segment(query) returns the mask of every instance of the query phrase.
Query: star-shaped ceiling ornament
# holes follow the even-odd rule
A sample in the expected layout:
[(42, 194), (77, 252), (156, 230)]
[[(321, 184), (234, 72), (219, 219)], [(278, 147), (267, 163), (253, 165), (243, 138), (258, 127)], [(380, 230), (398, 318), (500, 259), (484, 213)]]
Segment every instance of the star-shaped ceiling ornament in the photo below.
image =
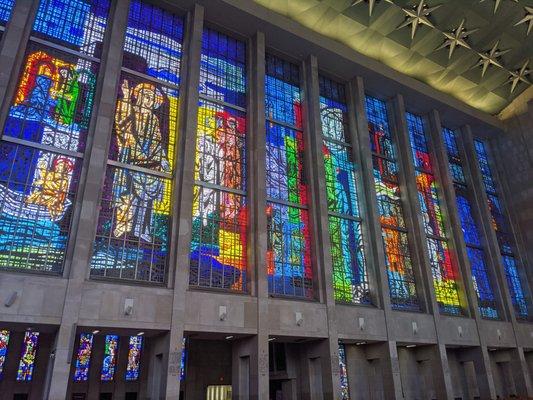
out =
[(511, 76), (509, 77), (508, 82), (512, 84), (511, 88), (511, 92), (512, 94), (520, 82), (523, 82), (527, 84), (531, 84), (527, 77), (530, 73), (531, 72), (528, 68), (529, 62), (529, 60), (526, 60), (520, 69), (510, 73)]
[(420, 0), (418, 5), (411, 8), (403, 8), (403, 10), (406, 15), (406, 20), (396, 28), (399, 29), (411, 25), (411, 39), (413, 39), (416, 33), (417, 29), (419, 25), (425, 25), (429, 27), (434, 28), (433, 24), (428, 18), (431, 13), (442, 6), (443, 4), (430, 7), (426, 4), (425, 0)]
[(448, 57), (450, 60), (454, 52), (457, 47), (463, 47), (469, 49), (471, 49), (470, 45), (466, 41), (469, 35), (478, 30), (479, 29), (475, 29), (467, 31), (464, 26), (466, 21), (467, 20), (463, 19), (458, 27), (450, 32), (443, 32), (444, 36), (446, 37), (445, 42), (435, 50), (442, 49), (449, 46), (449, 53)]
[[(498, 10), (500, 3), (501, 5), (501, 0), (495, 0), (495, 3), (493, 13), (496, 14), (497, 8)], [(511, 0), (514, 1), (516, 3), (518, 3), (518, 0)], [(483, 2), (487, 0), (485, 0), (480, 0), (480, 2)]]
[(499, 39), (490, 51), (485, 53), (478, 53), (480, 59), (474, 67), (482, 66), (482, 76), (483, 78), (489, 66), (492, 65), (496, 66), (500, 68), (503, 68), (499, 60), (500, 57), (510, 51), (512, 49), (502, 50), (504, 51), (498, 50), (499, 43)]
[[(353, 0), (349, 7), (351, 7), (364, 2), (368, 3), (369, 7), (369, 16), (371, 16), (374, 8), (376, 4), (381, 2), (381, 0)], [(386, 2), (392, 4), (394, 4), (393, 0), (383, 0)]]
[(528, 27), (526, 35), (527, 37), (533, 28), (533, 7), (530, 7), (526, 6), (524, 8), (526, 12), (526, 16), (521, 20), (514, 25), (517, 26), (523, 24), (528, 23)]

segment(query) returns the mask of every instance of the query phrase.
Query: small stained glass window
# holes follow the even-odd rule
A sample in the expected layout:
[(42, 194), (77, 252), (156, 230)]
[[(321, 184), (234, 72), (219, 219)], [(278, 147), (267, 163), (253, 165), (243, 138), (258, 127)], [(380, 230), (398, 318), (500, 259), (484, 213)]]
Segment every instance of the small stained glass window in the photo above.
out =
[(39, 337), (39, 332), (30, 331), (26, 331), (24, 337), (22, 347), (21, 356), (19, 361), (18, 372), (17, 370), (16, 380), (20, 382), (28, 382), (32, 381)]

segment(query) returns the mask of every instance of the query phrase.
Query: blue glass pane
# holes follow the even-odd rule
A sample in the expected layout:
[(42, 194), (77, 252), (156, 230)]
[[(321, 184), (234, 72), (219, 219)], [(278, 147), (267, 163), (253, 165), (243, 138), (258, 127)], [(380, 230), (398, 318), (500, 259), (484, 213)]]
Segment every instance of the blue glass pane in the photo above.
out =
[(366, 110), (366, 114), (369, 126), (370, 144), (372, 152), (379, 155), (392, 159), (396, 159), (396, 154), (390, 129), (388, 120), (386, 103), (378, 99), (368, 96), (365, 97)]
[(158, 7), (139, 0), (131, 0), (124, 46), (123, 66), (173, 84), (180, 84), (180, 72), (182, 53), (183, 29), (183, 18), (172, 14)]
[(456, 191), (456, 201), (463, 233), (465, 242), (471, 245), (480, 246), (481, 244), (479, 233), (476, 223), (475, 223), (470, 203), (466, 197), (460, 193), (461, 192)]
[(33, 28), (34, 31), (37, 35), (61, 45), (63, 45), (88, 55), (100, 58), (103, 48), (104, 37), (109, 10), (109, 0), (41, 0)]
[(0, 0), (0, 25), (4, 25), (6, 23), (10, 20), (11, 15), (15, 2), (15, 0)]
[(485, 258), (484, 251), (480, 249), (469, 247), (467, 247), (467, 253), (471, 268), (474, 290), (476, 291), (480, 313), (483, 318), (496, 319), (498, 318), (498, 313), (494, 296), (487, 270), (487, 266), (485, 262)]
[(506, 273), (507, 282), (510, 293), (512, 300), (513, 306), (515, 310), (517, 317), (522, 318), (527, 318), (528, 314), (527, 305), (525, 297), (522, 286), (522, 282), (519, 274), (516, 259), (512, 256), (503, 255), (502, 258), (504, 266)]

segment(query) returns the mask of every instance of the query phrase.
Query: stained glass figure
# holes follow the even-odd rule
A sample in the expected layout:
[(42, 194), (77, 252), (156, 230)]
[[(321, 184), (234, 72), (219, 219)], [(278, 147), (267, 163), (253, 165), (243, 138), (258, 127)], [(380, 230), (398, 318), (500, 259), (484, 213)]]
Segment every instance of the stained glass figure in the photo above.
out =
[(77, 382), (83, 382), (88, 380), (89, 375), (90, 361), (92, 349), (94, 335), (90, 333), (82, 333), (80, 335), (78, 351), (75, 364), (74, 381)]
[(356, 166), (352, 158), (352, 148), (349, 136), (347, 117), (347, 110), (344, 86), (320, 75), (319, 79), (320, 95), (320, 107), (322, 127), (324, 161), (326, 184), (326, 192), (329, 215), (329, 227), (333, 272), (334, 297), (336, 301), (355, 304), (370, 303), (370, 293), (363, 247), (363, 242), (356, 184)]
[(372, 152), (373, 174), (378, 203), (377, 205), (381, 226), (384, 250), (385, 254), (391, 304), (394, 309), (407, 310), (420, 310), (407, 230), (405, 225), (399, 179), (399, 171), (394, 140), (389, 126), (386, 103), (374, 97), (366, 96), (366, 112), (368, 123), (370, 146)]
[(116, 106), (113, 132), (98, 224), (91, 265), (91, 276), (140, 281), (161, 284), (165, 282), (168, 258), (170, 215), (177, 126), (178, 122), (178, 86), (182, 51), (183, 19), (143, 1), (133, 0), (130, 4), (120, 85)]
[(347, 366), (345, 346), (344, 344), (339, 342), (339, 368), (340, 376), (341, 396), (341, 400), (350, 400), (349, 384), (348, 377)]
[[(0, 26), (3, 26), (10, 20), (12, 11), (15, 3), (15, 0), (0, 0)], [(0, 35), (2, 31), (0, 29)]]
[(310, 234), (308, 210), (307, 185), (303, 162), (304, 142), (304, 134), (302, 127), (301, 98), (299, 68), (295, 65), (267, 53), (266, 60), (265, 95), (266, 125), (266, 177), (268, 234), (267, 265), (269, 294), (313, 298), (313, 275), (310, 255)]
[(16, 378), (17, 381), (24, 382), (29, 382), (32, 380), (38, 343), (39, 336), (39, 332), (30, 331), (26, 331), (24, 336), (20, 360)]
[(3, 372), (7, 356), (10, 336), (10, 331), (8, 330), (0, 330), (0, 378), (1, 380), (3, 376)]
[(495, 179), (490, 166), (489, 156), (484, 142), (478, 139), (474, 139), (474, 145), (478, 164), (482, 177), (488, 200), (489, 209), (492, 219), (492, 225), (496, 235), (500, 249), (507, 282), (516, 316), (519, 319), (527, 319), (529, 315), (526, 297), (526, 292), (528, 289), (527, 280), (521, 278), (520, 269), (524, 267), (518, 262), (513, 249), (515, 245), (514, 239), (510, 229), (508, 216), (501, 203)]
[(472, 192), (464, 171), (462, 157), (459, 149), (458, 136), (453, 130), (443, 127), (442, 132), (443, 140), (446, 146), (449, 163), (450, 171), (454, 185), (456, 202), (464, 240), (470, 265), (474, 289), (476, 293), (480, 313), (483, 318), (496, 319), (498, 318), (497, 306), (488, 271), (485, 259), (485, 255), (478, 226), (474, 218), (474, 214), (471, 205)]
[(407, 112), (406, 118), (414, 164), (416, 170), (415, 175), (419, 202), (423, 220), (435, 294), (441, 312), (454, 315), (462, 315), (462, 310), (459, 295), (457, 267), (449, 249), (440, 202), (439, 187), (433, 169), (429, 146), (429, 141), (426, 134), (422, 117)]
[(40, 0), (39, 6), (33, 27), (33, 34), (48, 41), (67, 47), (89, 56), (100, 58), (103, 48), (103, 44), (110, 4), (108, 0)]
[(105, 343), (104, 356), (101, 371), (101, 381), (113, 381), (117, 362), (118, 344), (119, 337), (116, 335), (106, 335), (105, 339)]
[(203, 33), (200, 78), (200, 89), (201, 100), (199, 104), (195, 170), (195, 183), (193, 205), (193, 227), (191, 247), (189, 284), (193, 286), (246, 292), (247, 252), (246, 150), (246, 70), (245, 43), (206, 27)]
[(134, 381), (138, 380), (140, 372), (140, 361), (143, 342), (143, 335), (138, 335), (136, 336), (130, 336), (129, 343), (128, 359), (127, 364), (126, 373), (125, 377), (126, 381)]

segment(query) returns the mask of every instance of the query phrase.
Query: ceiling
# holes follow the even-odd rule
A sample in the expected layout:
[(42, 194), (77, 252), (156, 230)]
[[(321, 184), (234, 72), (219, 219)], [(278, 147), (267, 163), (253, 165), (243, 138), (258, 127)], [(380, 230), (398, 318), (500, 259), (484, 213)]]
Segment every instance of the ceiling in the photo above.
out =
[(440, 91), (447, 93), (484, 112), (496, 115), (532, 84), (533, 56), (533, 0), (252, 0), (256, 3), (285, 16), (321, 34), (345, 44), (362, 54), (377, 60), (403, 73), (426, 83)]

